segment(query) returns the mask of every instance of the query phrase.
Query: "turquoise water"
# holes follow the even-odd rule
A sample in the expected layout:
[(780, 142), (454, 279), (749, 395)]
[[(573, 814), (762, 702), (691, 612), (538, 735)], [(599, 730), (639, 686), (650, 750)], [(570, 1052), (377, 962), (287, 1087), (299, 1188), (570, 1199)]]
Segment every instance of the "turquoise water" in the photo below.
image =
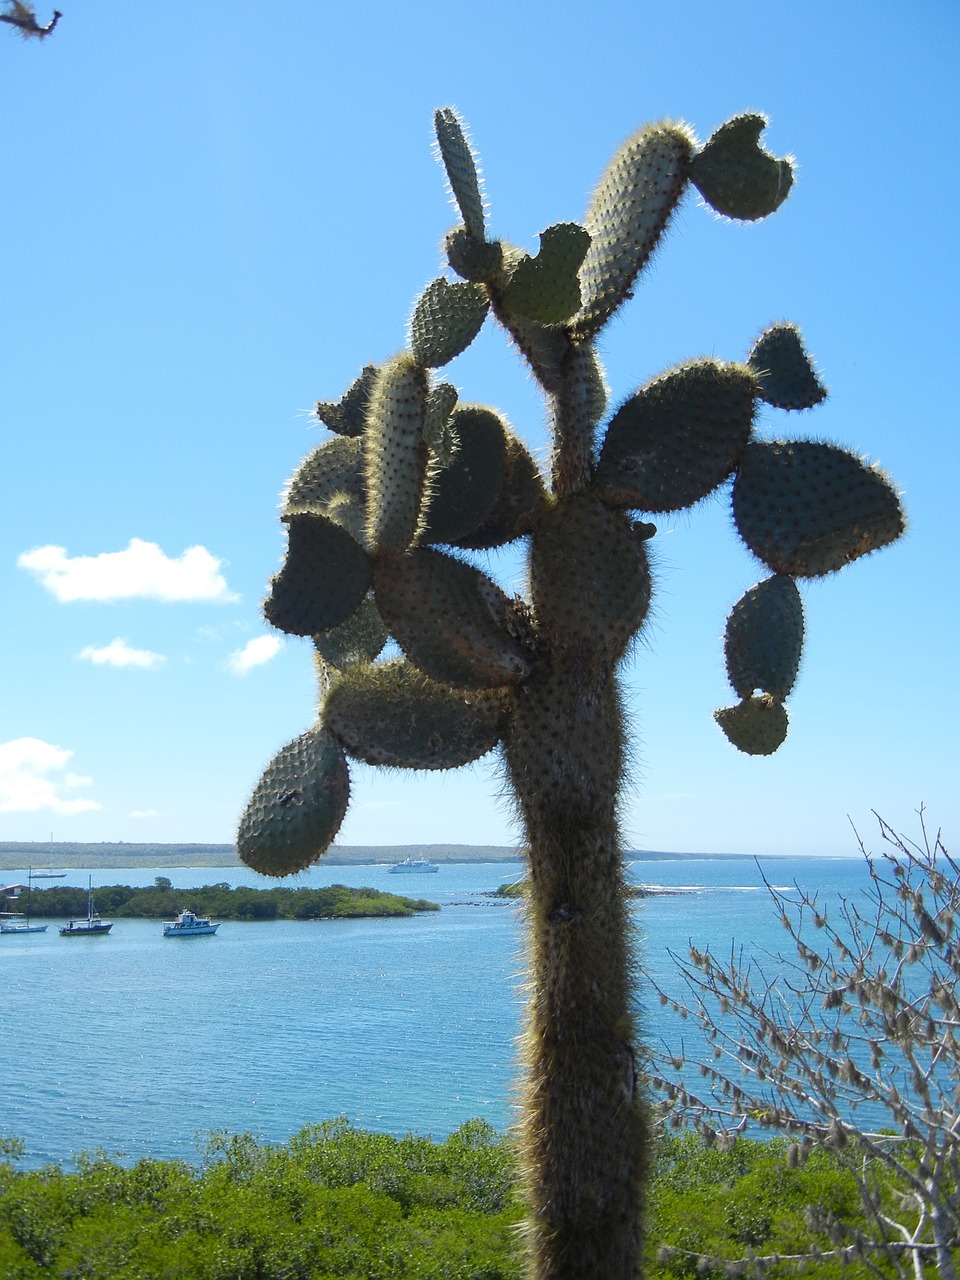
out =
[[(365, 885), (438, 901), (443, 910), (404, 920), (224, 923), (215, 937), (165, 939), (158, 921), (119, 920), (105, 938), (60, 939), (54, 921), (46, 934), (0, 936), (0, 1134), (24, 1140), (27, 1167), (97, 1149), (127, 1161), (148, 1156), (196, 1160), (203, 1134), (225, 1128), (280, 1142), (303, 1125), (343, 1114), (355, 1125), (397, 1134), (412, 1131), (441, 1137), (477, 1115), (503, 1130), (512, 1122), (515, 1046), (522, 1011), (521, 908), (484, 896), (521, 872), (521, 865), (451, 864), (435, 875), (394, 877), (385, 866), (313, 868), (298, 883)], [(668, 950), (685, 951), (688, 940), (724, 951), (735, 945), (755, 956), (783, 947), (785, 937), (753, 859), (683, 859), (634, 862), (632, 879), (687, 891), (645, 899), (635, 910), (645, 965), (669, 989), (677, 985)], [(826, 905), (862, 890), (868, 881), (861, 859), (773, 859), (763, 865), (771, 884), (819, 890)], [(217, 881), (264, 886), (269, 883), (245, 870), (168, 869), (70, 871), (62, 884), (150, 884), (161, 874), (183, 889)], [(644, 1000), (651, 1039), (670, 1032), (656, 1000)]]

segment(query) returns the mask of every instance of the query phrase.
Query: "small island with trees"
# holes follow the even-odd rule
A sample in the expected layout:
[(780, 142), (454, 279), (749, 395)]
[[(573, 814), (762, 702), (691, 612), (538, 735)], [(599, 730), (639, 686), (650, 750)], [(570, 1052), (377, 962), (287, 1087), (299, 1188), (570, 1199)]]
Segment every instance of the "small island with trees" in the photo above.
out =
[[(201, 915), (240, 921), (285, 919), (314, 920), (378, 917), (408, 917), (423, 912), (440, 910), (437, 903), (383, 892), (369, 887), (353, 888), (338, 884), (322, 887), (232, 888), (225, 881), (186, 889), (175, 888), (167, 876), (158, 876), (152, 886), (139, 888), (126, 885), (100, 886), (96, 891), (97, 908), (104, 914), (117, 918), (173, 919), (186, 906)], [(45, 917), (66, 917), (82, 915), (86, 912), (87, 888), (59, 886), (33, 891), (33, 914)]]

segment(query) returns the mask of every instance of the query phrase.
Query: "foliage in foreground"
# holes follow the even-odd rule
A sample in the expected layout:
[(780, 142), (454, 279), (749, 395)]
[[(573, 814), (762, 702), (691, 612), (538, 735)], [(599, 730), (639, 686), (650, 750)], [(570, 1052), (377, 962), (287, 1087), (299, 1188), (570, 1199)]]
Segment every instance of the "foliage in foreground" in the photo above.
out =
[[(260, 1145), (248, 1135), (215, 1135), (208, 1140), (204, 1167), (145, 1159), (126, 1169), (100, 1154), (79, 1158), (74, 1173), (52, 1166), (21, 1172), (0, 1161), (0, 1275), (6, 1280), (35, 1280), (42, 1275), (80, 1280), (329, 1280), (394, 1280), (403, 1276), (444, 1280), (518, 1280), (523, 1273), (519, 1224), (523, 1216), (511, 1144), (480, 1120), (469, 1122), (442, 1143), (411, 1135), (401, 1139), (357, 1130), (339, 1120), (305, 1128), (285, 1146)], [(729, 1274), (720, 1263), (705, 1272), (697, 1256), (739, 1259), (750, 1249), (767, 1254), (831, 1249), (829, 1237), (817, 1224), (826, 1216), (842, 1217), (854, 1231), (863, 1225), (856, 1177), (842, 1155), (817, 1150), (801, 1167), (791, 1163), (786, 1143), (739, 1140), (724, 1152), (689, 1133), (662, 1137), (649, 1208), (649, 1275), (657, 1280)], [(845, 1266), (825, 1256), (815, 1269), (818, 1277), (877, 1275), (860, 1262)], [(785, 1260), (771, 1274), (795, 1276), (797, 1267)], [(16, 1143), (0, 1143), (0, 1155), (17, 1156)]]
[[(186, 906), (202, 915), (235, 920), (301, 919), (324, 919), (381, 916), (409, 916), (418, 912), (438, 910), (437, 903), (387, 893), (371, 888), (354, 888), (338, 885), (315, 888), (274, 888), (264, 890), (242, 887), (233, 889), (225, 882), (184, 890), (173, 888), (166, 882), (141, 889), (124, 885), (106, 886), (96, 889), (96, 905), (102, 914), (123, 918), (172, 919)], [(33, 914), (54, 917), (86, 915), (88, 890), (65, 886), (33, 892)]]

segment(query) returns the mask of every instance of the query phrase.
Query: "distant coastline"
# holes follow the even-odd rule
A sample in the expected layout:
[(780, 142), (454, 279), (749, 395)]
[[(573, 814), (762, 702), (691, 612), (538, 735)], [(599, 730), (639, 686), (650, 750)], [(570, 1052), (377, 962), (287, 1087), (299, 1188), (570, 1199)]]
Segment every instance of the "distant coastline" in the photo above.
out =
[[(118, 869), (141, 867), (160, 868), (243, 867), (232, 844), (159, 844), (127, 842), (80, 843), (76, 842), (23, 842), (1, 841), (0, 846), (0, 872), (28, 867), (68, 870), (77, 868)], [(398, 862), (408, 856), (425, 857), (439, 863), (488, 862), (514, 862), (521, 856), (515, 847), (456, 844), (423, 844), (394, 846), (333, 846), (323, 860), (324, 865), (335, 866), (367, 865)]]
[[(243, 867), (232, 844), (175, 844), (120, 842), (26, 842), (0, 841), (0, 871), (19, 870), (29, 867), (59, 870), (84, 869), (164, 868)], [(408, 844), (365, 846), (334, 845), (322, 861), (325, 866), (346, 866), (388, 864), (410, 857), (425, 857), (437, 863), (510, 862), (521, 860), (522, 852), (518, 847), (463, 844)], [(685, 859), (726, 859), (752, 856), (743, 854), (641, 850), (627, 852), (627, 860), (645, 862)], [(763, 862), (784, 859), (791, 855), (763, 854)]]

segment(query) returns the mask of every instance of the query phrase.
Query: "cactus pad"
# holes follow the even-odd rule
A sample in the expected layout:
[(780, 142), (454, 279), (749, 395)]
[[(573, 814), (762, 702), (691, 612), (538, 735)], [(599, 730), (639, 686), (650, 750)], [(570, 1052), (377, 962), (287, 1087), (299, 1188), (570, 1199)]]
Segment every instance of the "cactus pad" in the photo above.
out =
[(517, 682), (530, 671), (530, 644), (522, 610), (483, 572), (434, 548), (418, 548), (377, 565), (375, 572), (375, 592), (378, 609), (401, 648), (418, 668), (434, 679), (458, 688), (490, 688)]
[(651, 577), (645, 544), (648, 526), (635, 527), (623, 512), (609, 510), (589, 494), (578, 494), (559, 503), (547, 512), (540, 522), (532, 550), (531, 577), (534, 609), (542, 631), (556, 645), (578, 645), (584, 642), (601, 648), (609, 662), (619, 659), (645, 619), (651, 600)]
[(455, 434), (450, 427), (450, 417), (457, 403), (458, 395), (456, 388), (451, 383), (439, 382), (430, 388), (426, 400), (423, 430), (423, 437), (428, 446), (433, 460), (440, 466), (448, 465), (456, 450), (457, 442)]
[(468, 232), (478, 240), (483, 240), (485, 236), (483, 199), (474, 155), (467, 138), (464, 124), (454, 109), (448, 107), (436, 111), (434, 119), (436, 137), (440, 156), (446, 172), (452, 195)]
[(383, 650), (388, 638), (388, 632), (378, 613), (372, 596), (368, 595), (361, 602), (358, 608), (341, 624), (324, 632), (313, 636), (315, 650), (324, 661), (336, 669), (342, 671), (357, 663), (373, 662)]
[(775, 407), (787, 410), (801, 410), (815, 406), (825, 399), (827, 391), (816, 375), (812, 362), (804, 347), (797, 328), (789, 324), (778, 324), (767, 329), (759, 338), (750, 353), (748, 363), (757, 376), (760, 398)]
[(288, 518), (288, 550), (283, 568), (271, 581), (270, 591), (263, 605), (264, 615), (272, 625), (289, 634), (305, 636), (323, 632), (344, 622), (360, 604), (371, 584), (372, 572), (370, 560), (363, 549), (346, 530), (332, 520), (317, 514), (299, 514)]
[(597, 467), (595, 490), (607, 505), (662, 512), (688, 507), (709, 494), (733, 471), (752, 431), (756, 394), (755, 374), (744, 365), (703, 360), (683, 364), (653, 380), (623, 404), (609, 424)]
[(502, 247), (498, 241), (479, 240), (470, 234), (464, 226), (458, 226), (448, 232), (444, 242), (445, 253), (451, 269), (464, 279), (478, 283), (485, 283), (495, 280), (500, 272), (503, 254)]
[(490, 752), (500, 740), (504, 706), (503, 692), (455, 690), (433, 681), (404, 659), (374, 665), (355, 667), (334, 685), (322, 708), (323, 722), (351, 755), (372, 765), (430, 770), (458, 768)]
[(284, 494), (283, 515), (308, 512), (330, 515), (330, 503), (339, 497), (347, 496), (362, 509), (364, 503), (363, 452), (360, 439), (339, 437), (318, 446), (308, 454), (291, 479)]
[(694, 144), (692, 134), (685, 126), (666, 122), (642, 129), (623, 144), (604, 173), (592, 197), (584, 223), (592, 240), (580, 271), (582, 306), (571, 325), (579, 338), (594, 336), (628, 295), (637, 276), (654, 249), (683, 193)]
[(702, 149), (693, 157), (690, 167), (690, 178), (706, 201), (718, 212), (733, 219), (756, 220), (773, 213), (788, 196), (793, 182), (793, 167), (790, 158), (778, 159), (759, 146), (759, 138), (768, 122), (761, 114), (743, 114), (732, 118), (717, 129)]
[(418, 364), (428, 368), (440, 367), (456, 357), (470, 345), (482, 327), (489, 305), (487, 293), (483, 286), (463, 281), (452, 283), (439, 276), (428, 285), (417, 301), (411, 321), (411, 345), (414, 357)]
[(839, 569), (857, 558), (897, 540), (906, 527), (897, 494), (884, 474), (838, 446), (812, 441), (755, 442), (745, 449), (733, 488), (733, 513), (739, 535), (752, 552), (774, 572), (802, 576), (819, 576)]
[(518, 263), (503, 294), (503, 303), (511, 312), (548, 325), (561, 323), (577, 312), (582, 304), (578, 273), (590, 244), (590, 234), (576, 223), (562, 223), (550, 227), (540, 234), (541, 248), (536, 257), (525, 257)]
[(505, 439), (505, 467), (497, 502), (484, 523), (470, 533), (456, 540), (455, 545), (468, 549), (487, 549), (501, 546), (532, 531), (546, 502), (546, 489), (535, 462), (523, 443), (509, 431)]
[(422, 528), (418, 541), (422, 543), (451, 543), (474, 532), (490, 515), (499, 496), (506, 464), (506, 428), (501, 418), (491, 410), (480, 406), (460, 406), (453, 412), (449, 426), (459, 444), (449, 464), (437, 470), (431, 475)]
[(338, 402), (317, 402), (314, 415), (331, 430), (341, 435), (354, 437), (360, 435), (364, 428), (369, 399), (377, 374), (377, 366), (369, 363)]
[(787, 736), (788, 718), (786, 711), (779, 701), (767, 694), (746, 698), (733, 707), (714, 711), (714, 718), (730, 742), (742, 752), (752, 755), (770, 755), (776, 752)]
[(427, 394), (427, 374), (408, 353), (401, 353), (381, 368), (370, 397), (364, 441), (367, 506), (367, 544), (373, 551), (402, 552), (411, 544), (418, 528), (427, 466), (428, 447), (423, 437)]
[(343, 750), (332, 735), (322, 730), (311, 730), (286, 745), (267, 766), (241, 818), (237, 838), (237, 853), (244, 863), (260, 874), (280, 877), (299, 872), (318, 860), (331, 844), (342, 822), (349, 801), (349, 774)]
[(727, 622), (724, 644), (726, 666), (731, 685), (740, 698), (748, 698), (757, 690), (783, 701), (792, 689), (798, 672), (804, 632), (802, 602), (795, 581), (784, 575), (776, 575), (749, 589), (734, 605)]

